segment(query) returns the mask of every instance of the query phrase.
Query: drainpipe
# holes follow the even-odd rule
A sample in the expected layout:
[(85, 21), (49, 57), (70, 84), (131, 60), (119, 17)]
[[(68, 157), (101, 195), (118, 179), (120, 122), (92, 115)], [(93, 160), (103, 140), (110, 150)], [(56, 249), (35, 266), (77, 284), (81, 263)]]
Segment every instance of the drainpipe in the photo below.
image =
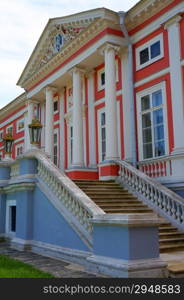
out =
[(130, 139), (132, 139), (132, 156), (131, 154), (132, 159), (131, 163), (136, 167), (137, 158), (136, 147), (136, 140), (135, 121), (135, 116), (134, 97), (134, 90), (133, 71), (133, 56), (132, 43), (125, 24), (125, 19), (126, 13), (122, 11), (118, 12), (120, 24), (121, 31), (122, 31), (125, 38), (127, 42), (128, 50), (128, 63), (130, 72), (128, 72), (129, 92), (130, 100), (129, 98), (130, 103), (131, 117), (131, 121), (132, 127), (131, 125)]

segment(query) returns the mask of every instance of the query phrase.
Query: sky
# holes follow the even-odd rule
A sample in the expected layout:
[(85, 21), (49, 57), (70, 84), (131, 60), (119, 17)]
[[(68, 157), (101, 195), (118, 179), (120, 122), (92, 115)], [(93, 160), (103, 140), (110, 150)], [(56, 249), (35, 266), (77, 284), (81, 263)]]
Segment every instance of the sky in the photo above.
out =
[(19, 95), (25, 91), (16, 85), (17, 82), (34, 48), (49, 18), (60, 17), (83, 11), (100, 7), (105, 7), (117, 11), (126, 11), (137, 3), (139, 0), (58, 0), (0, 0), (0, 81), (0, 109)]

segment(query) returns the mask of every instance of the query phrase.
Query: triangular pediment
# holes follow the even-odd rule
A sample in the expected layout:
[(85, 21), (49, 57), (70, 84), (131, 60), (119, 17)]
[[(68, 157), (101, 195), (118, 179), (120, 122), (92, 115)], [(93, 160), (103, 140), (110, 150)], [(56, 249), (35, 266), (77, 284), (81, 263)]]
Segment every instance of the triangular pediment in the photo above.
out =
[(45, 28), (23, 72), (17, 84), (23, 86), (23, 82), (37, 72), (41, 67), (49, 62), (54, 56), (58, 54), (58, 52), (62, 51), (63, 47), (65, 46), (73, 40), (84, 30), (92, 23), (98, 19), (103, 17), (105, 13), (106, 9), (104, 8), (95, 9), (64, 17), (58, 18), (50, 19)]

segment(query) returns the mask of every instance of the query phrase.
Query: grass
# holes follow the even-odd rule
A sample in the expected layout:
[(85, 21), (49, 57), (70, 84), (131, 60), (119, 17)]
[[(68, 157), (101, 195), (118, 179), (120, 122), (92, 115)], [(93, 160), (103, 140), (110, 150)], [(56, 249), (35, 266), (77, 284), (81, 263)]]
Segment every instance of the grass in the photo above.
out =
[(54, 278), (54, 276), (50, 274), (36, 269), (30, 265), (27, 264), (19, 261), (15, 259), (10, 258), (4, 255), (0, 255), (0, 278)]

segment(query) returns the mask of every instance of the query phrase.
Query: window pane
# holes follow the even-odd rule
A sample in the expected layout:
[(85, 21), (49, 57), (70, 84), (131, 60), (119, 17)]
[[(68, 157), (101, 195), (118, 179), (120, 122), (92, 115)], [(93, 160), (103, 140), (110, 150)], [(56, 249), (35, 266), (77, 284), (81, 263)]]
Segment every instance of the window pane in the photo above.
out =
[(104, 140), (102, 143), (102, 153), (104, 154), (106, 151), (106, 144)]
[(146, 110), (150, 108), (150, 97), (151, 96), (147, 95), (141, 98), (141, 109), (142, 111)]
[(157, 91), (152, 94), (152, 103), (153, 107), (160, 106), (162, 103), (162, 91), (160, 90)]
[(101, 85), (104, 85), (105, 83), (105, 72), (101, 73)]
[(142, 117), (142, 128), (146, 128), (151, 126), (151, 114), (149, 113), (145, 113), (147, 114), (143, 114)]
[(160, 41), (157, 42), (151, 45), (151, 59), (155, 58), (156, 57), (161, 54), (160, 43)]
[(102, 140), (105, 140), (106, 136), (106, 132), (105, 128), (102, 128), (101, 135), (102, 133)]
[(140, 52), (140, 64), (143, 64), (147, 62), (148, 60), (149, 62), (149, 51), (147, 47), (146, 49), (145, 49), (141, 51)]
[(54, 134), (54, 144), (58, 143), (57, 142), (57, 134)]
[(105, 113), (102, 113), (101, 116), (101, 124), (102, 126), (105, 125)]
[(151, 143), (149, 144), (144, 144), (143, 147), (143, 155), (144, 159), (149, 158), (151, 158), (153, 156), (152, 149), (152, 144)]
[(143, 132), (143, 143), (148, 143), (152, 142), (152, 135), (151, 128), (147, 128), (149, 129), (144, 129)]
[(162, 125), (158, 126), (157, 125), (154, 129), (154, 137), (155, 141), (162, 140), (164, 139), (164, 126)]
[(58, 109), (58, 101), (55, 101), (54, 104), (54, 111), (57, 111)]
[(154, 126), (160, 124), (164, 123), (163, 122), (163, 109), (160, 109), (153, 112), (153, 120)]
[(16, 231), (16, 206), (12, 206), (10, 207), (11, 211), (11, 231), (14, 232)]
[(155, 144), (155, 156), (160, 156), (165, 155), (165, 145), (164, 141), (160, 141), (156, 143)]

